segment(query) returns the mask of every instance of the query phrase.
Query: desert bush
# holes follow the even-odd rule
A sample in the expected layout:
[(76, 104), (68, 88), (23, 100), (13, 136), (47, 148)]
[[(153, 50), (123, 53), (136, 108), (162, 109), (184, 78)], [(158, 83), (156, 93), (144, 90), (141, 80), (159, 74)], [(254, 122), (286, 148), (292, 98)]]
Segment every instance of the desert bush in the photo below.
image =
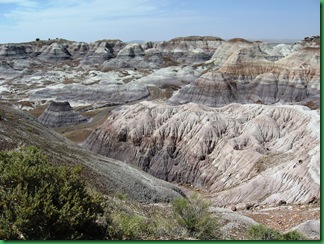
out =
[(180, 198), (177, 199), (172, 202), (173, 209), (177, 220), (179, 224), (187, 229), (190, 236), (200, 239), (221, 239), (221, 233), (219, 225), (218, 220), (209, 210), (211, 203), (204, 200), (200, 198), (197, 194), (192, 194), (189, 198), (190, 199)]
[(125, 201), (129, 200), (129, 198), (128, 194), (125, 194), (118, 192), (116, 193), (115, 194), (115, 198), (119, 199), (120, 200)]
[(295, 230), (293, 231), (288, 232), (284, 234), (283, 233), (282, 239), (285, 240), (306, 240), (307, 238), (297, 231)]
[(186, 230), (178, 224), (174, 217), (171, 206), (167, 205), (162, 206), (148, 205), (136, 202), (130, 199), (125, 194), (117, 193), (114, 198), (108, 197), (105, 209), (105, 222), (108, 224), (107, 233), (109, 233), (109, 238), (116, 240), (161, 240), (180, 239), (184, 239), (188, 236)]
[(40, 239), (44, 240), (49, 239), (98, 239), (103, 237), (105, 233), (100, 226), (96, 223), (97, 215), (103, 211), (101, 204), (101, 197), (98, 195), (93, 195), (87, 192), (84, 182), (80, 180), (81, 167), (76, 167), (72, 168), (64, 166), (56, 167), (50, 165), (46, 157), (42, 151), (34, 147), (25, 147), (15, 151), (0, 152), (0, 239)]
[(125, 212), (124, 212), (119, 211), (111, 215), (111, 222), (108, 228), (108, 231), (110, 235), (113, 239), (124, 240), (138, 240), (142, 239), (145, 234), (146, 228), (144, 220), (145, 219), (137, 214), (132, 214)]
[(279, 240), (281, 239), (281, 235), (279, 231), (273, 229), (265, 226), (263, 225), (253, 225), (248, 228), (248, 239), (253, 240)]
[(109, 233), (109, 238), (117, 240), (138, 240), (143, 239), (143, 237), (147, 235), (147, 230), (145, 221), (144, 217), (135, 209), (137, 208), (135, 203), (128, 199), (128, 195), (117, 192), (115, 195), (115, 197), (107, 201), (106, 200), (105, 213), (105, 218), (107, 223), (109, 223), (107, 229), (107, 233)]
[(253, 225), (248, 228), (248, 239), (253, 240), (305, 240), (306, 238), (301, 234), (297, 231), (293, 231), (283, 234), (282, 234), (278, 231), (263, 225)]

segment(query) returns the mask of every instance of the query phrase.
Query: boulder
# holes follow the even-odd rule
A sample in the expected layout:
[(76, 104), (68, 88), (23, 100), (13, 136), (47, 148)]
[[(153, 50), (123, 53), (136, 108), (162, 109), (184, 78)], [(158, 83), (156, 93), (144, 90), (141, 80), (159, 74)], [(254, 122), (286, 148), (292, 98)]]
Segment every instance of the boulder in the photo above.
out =
[(320, 232), (320, 220), (309, 220), (304, 222), (299, 225), (294, 227), (287, 231), (288, 232), (296, 230), (297, 231), (304, 235), (307, 239), (320, 240), (321, 233)]

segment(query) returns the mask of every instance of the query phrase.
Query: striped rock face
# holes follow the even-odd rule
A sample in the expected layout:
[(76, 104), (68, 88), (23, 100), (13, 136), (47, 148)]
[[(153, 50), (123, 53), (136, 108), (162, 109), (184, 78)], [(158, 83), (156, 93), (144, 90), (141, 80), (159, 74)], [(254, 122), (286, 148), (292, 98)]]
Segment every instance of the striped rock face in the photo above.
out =
[(239, 40), (229, 41), (221, 45), (215, 52), (212, 59), (205, 63), (211, 66), (207, 71), (193, 82), (184, 87), (170, 99), (170, 104), (183, 104), (189, 102), (194, 102), (216, 107), (224, 106), (233, 102), (242, 103), (252, 103), (271, 104), (278, 103), (306, 105), (313, 108), (319, 108), (320, 102), (320, 51), (319, 46), (315, 43), (308, 43), (302, 42), (298, 44), (270, 46), (263, 43), (242, 41), (240, 38)]
[(38, 121), (45, 126), (54, 128), (55, 127), (67, 126), (72, 125), (76, 125), (82, 123), (84, 123), (88, 121), (88, 119), (77, 112), (73, 110), (74, 109), (70, 106), (69, 102), (58, 102), (52, 101), (51, 103), (43, 113), (38, 117)]
[[(93, 43), (75, 42), (62, 39), (15, 44), (0, 44), (0, 99), (17, 108), (39, 114), (50, 100), (67, 101), (74, 107), (86, 108), (91, 117), (100, 108), (111, 106), (117, 107), (103, 124), (93, 131), (84, 144), (86, 149), (133, 164), (154, 176), (172, 182), (190, 184), (207, 192), (217, 206), (254, 202), (265, 204), (281, 201), (289, 203), (305, 202), (313, 197), (319, 198), (319, 130), (320, 86), (320, 50), (319, 37), (312, 37), (293, 44), (252, 42), (239, 38), (226, 41), (217, 37), (202, 37), (192, 36), (178, 38), (158, 43), (125, 43), (119, 40), (100, 40)], [(39, 119), (45, 125), (53, 127), (84, 122), (84, 118), (71, 109), (66, 103), (51, 105)]]
[(179, 106), (171, 106), (161, 102), (142, 102), (135, 105), (123, 107), (113, 112), (106, 122), (95, 130), (85, 142), (84, 147), (97, 153), (133, 164), (156, 177), (172, 182), (189, 184), (207, 191), (216, 205), (222, 206), (239, 203), (257, 203), (264, 204), (275, 203), (282, 199), (288, 203), (305, 202), (312, 196), (319, 197), (319, 189), (320, 183), (319, 170), (320, 166), (319, 127), (320, 118), (318, 112), (303, 106), (277, 105), (276, 106), (251, 104), (247, 105), (231, 104), (218, 109), (192, 103)]

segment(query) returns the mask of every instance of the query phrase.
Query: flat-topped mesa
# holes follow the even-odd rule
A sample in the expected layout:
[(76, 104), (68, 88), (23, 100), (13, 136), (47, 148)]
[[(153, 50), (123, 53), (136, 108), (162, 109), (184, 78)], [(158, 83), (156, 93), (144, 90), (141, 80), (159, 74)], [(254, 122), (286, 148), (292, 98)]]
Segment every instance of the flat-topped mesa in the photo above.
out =
[(88, 121), (88, 119), (77, 112), (73, 110), (68, 101), (64, 102), (60, 102), (52, 101), (51, 103), (41, 115), (39, 116), (38, 121), (45, 126), (53, 128), (58, 127), (73, 125), (78, 125), (76, 124), (84, 123)]
[[(233, 38), (228, 40), (227, 41), (227, 42), (232, 43), (252, 43), (252, 42), (242, 38)], [(261, 43), (259, 42), (258, 42), (256, 43)]]
[(188, 41), (194, 41), (192, 42), (201, 41), (224, 41), (223, 39), (219, 37), (209, 36), (189, 36), (185, 37), (179, 37), (171, 39), (170, 42)]

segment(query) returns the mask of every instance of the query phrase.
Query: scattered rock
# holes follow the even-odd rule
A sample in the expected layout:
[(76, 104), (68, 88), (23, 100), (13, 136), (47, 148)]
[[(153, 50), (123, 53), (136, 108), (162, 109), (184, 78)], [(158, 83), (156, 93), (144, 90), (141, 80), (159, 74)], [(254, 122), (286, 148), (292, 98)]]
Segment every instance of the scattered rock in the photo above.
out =
[(284, 200), (280, 200), (278, 203), (278, 206), (286, 205), (288, 203)]
[(231, 211), (237, 211), (237, 209), (235, 205), (233, 205), (230, 207)]
[(317, 203), (318, 201), (316, 197), (314, 196), (313, 196), (309, 197), (309, 199), (307, 201), (308, 204)]

